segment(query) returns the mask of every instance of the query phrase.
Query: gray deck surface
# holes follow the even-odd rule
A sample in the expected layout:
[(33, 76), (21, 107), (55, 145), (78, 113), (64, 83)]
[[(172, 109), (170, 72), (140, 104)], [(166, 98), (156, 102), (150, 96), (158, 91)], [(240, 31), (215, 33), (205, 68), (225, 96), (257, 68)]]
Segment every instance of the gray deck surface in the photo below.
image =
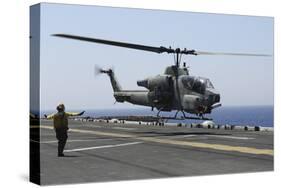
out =
[(237, 130), (227, 130), (207, 129), (167, 126), (162, 127), (147, 125), (102, 123), (98, 122), (86, 122), (70, 120), (69, 125), (70, 128), (68, 141), (65, 150), (66, 157), (57, 157), (57, 143), (52, 125), (52, 121), (45, 120), (41, 122), (41, 141), (40, 145), (41, 161), (41, 180), (42, 184), (55, 184), (112, 181), (159, 178), (206, 175), (248, 172), (269, 171), (273, 171), (273, 132), (261, 132)]

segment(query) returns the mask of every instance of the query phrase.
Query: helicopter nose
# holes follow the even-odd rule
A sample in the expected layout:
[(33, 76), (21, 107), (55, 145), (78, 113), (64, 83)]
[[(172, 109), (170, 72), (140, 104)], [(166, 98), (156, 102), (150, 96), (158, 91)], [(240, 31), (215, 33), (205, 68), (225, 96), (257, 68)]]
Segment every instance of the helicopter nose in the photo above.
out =
[(219, 94), (215, 94), (213, 98), (214, 99), (214, 103), (216, 103), (220, 102), (220, 95)]
[(212, 91), (213, 92), (209, 92), (208, 100), (210, 104), (211, 103), (212, 104), (220, 102), (220, 94), (216, 92)]

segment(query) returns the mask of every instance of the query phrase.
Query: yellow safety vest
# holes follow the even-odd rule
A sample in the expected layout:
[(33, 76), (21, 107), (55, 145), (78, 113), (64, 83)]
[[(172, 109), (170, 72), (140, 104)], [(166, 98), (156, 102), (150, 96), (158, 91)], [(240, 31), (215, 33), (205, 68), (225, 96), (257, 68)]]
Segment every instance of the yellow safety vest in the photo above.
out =
[(54, 128), (68, 128), (68, 117), (71, 116), (77, 116), (81, 115), (81, 113), (65, 112), (58, 112), (47, 116), (47, 119), (53, 119)]
[(56, 113), (53, 118), (54, 129), (55, 128), (68, 128), (68, 118), (67, 114), (63, 112), (64, 113)]

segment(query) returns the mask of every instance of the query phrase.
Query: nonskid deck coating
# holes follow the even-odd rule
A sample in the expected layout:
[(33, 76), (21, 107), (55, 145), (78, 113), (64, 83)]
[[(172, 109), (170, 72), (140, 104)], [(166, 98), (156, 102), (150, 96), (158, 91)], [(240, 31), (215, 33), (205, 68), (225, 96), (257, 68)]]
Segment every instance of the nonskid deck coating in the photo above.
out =
[(148, 125), (128, 124), (117, 124), (92, 122), (70, 121), (69, 139), (66, 148), (66, 153), (67, 157), (59, 158), (56, 155), (56, 149), (57, 145), (51, 121), (41, 121), (41, 170), (42, 184), (53, 184), (108, 181), (129, 180), (135, 179), (162, 178), (182, 176), (187, 176), (219, 174), (248, 172), (269, 171), (273, 170), (273, 132), (257, 132), (253, 131), (205, 129), (166, 126), (162, 127)]

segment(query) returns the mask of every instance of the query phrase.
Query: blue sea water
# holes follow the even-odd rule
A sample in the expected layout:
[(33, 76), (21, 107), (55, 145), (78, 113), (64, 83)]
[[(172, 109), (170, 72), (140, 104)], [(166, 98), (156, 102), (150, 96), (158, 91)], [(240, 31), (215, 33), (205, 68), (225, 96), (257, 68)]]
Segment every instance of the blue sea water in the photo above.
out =
[[(238, 107), (231, 106), (227, 107), (221, 107), (216, 109), (210, 114), (205, 116), (211, 118), (212, 118), (214, 122), (218, 124), (241, 125), (256, 126), (273, 127), (274, 111), (273, 106), (242, 106)], [(156, 116), (158, 110), (151, 111), (151, 108), (138, 108), (134, 109), (104, 109), (86, 110), (85, 116), (97, 117), (102, 116), (122, 116), (137, 115), (142, 116), (149, 115)], [(199, 123), (203, 120), (181, 120), (180, 122), (185, 123)], [(161, 116), (173, 116), (176, 112), (161, 112)], [(169, 120), (169, 122), (179, 122), (174, 120)], [(180, 112), (178, 116), (181, 116)]]

